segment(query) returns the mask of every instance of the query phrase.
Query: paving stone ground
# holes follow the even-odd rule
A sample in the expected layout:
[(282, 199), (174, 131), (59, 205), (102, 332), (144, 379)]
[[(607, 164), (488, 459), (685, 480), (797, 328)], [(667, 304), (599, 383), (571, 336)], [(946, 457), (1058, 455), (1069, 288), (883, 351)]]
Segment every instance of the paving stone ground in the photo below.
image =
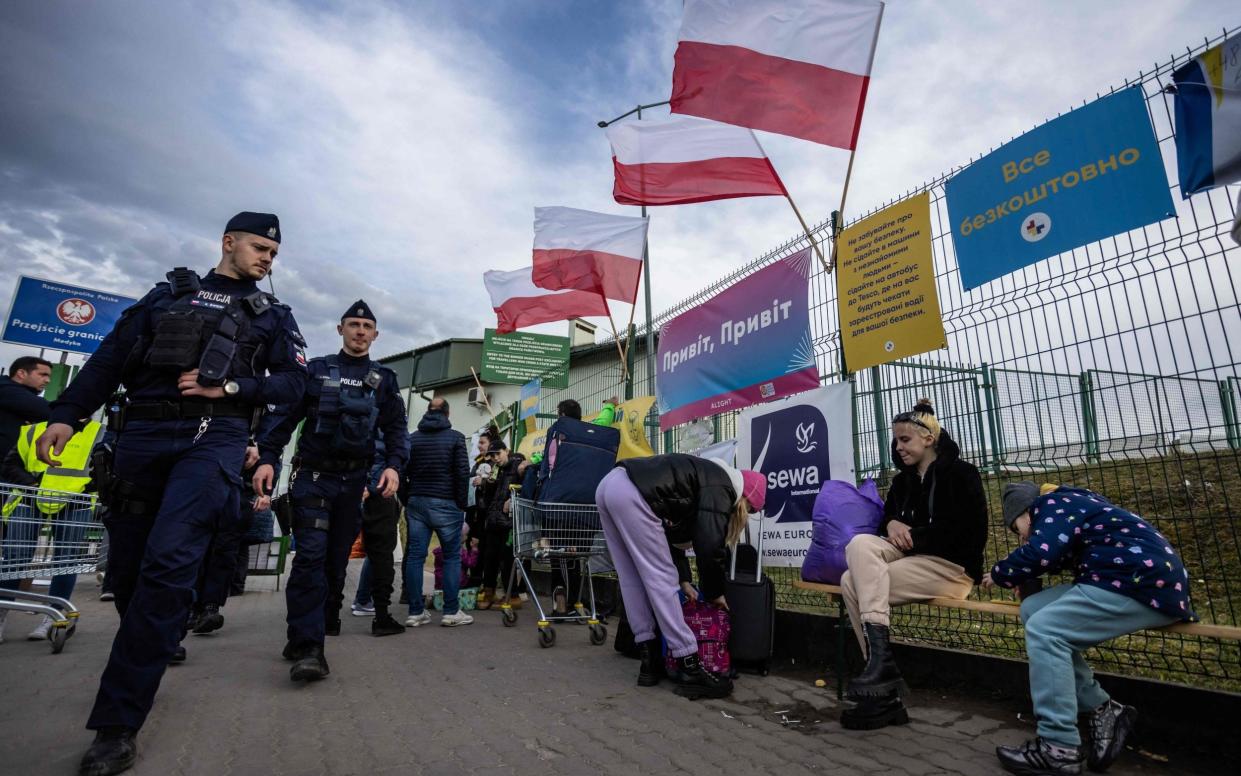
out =
[[(187, 639), (188, 663), (169, 668), (149, 722), (140, 735), (136, 776), (419, 774), (804, 774), (1000, 774), (993, 752), (995, 745), (1019, 743), (1034, 734), (1009, 706), (939, 693), (914, 692), (910, 725), (863, 733), (842, 730), (835, 695), (802, 675), (742, 676), (729, 700), (691, 702), (673, 695), (670, 685), (635, 687), (636, 664), (606, 646), (590, 646), (584, 626), (561, 625), (554, 648), (540, 649), (530, 609), (521, 612), (515, 628), (502, 628), (499, 612), (476, 612), (474, 625), (456, 628), (425, 626), (395, 637), (371, 638), (368, 618), (345, 617), (343, 634), (327, 643), (332, 676), (313, 686), (294, 685), (282, 660), (284, 600), (271, 578), (251, 579), (248, 594), (228, 601), (223, 631)], [(98, 602), (94, 578), (82, 577), (76, 597), (83, 612), (77, 632), (60, 655), (52, 655), (47, 644), (21, 641), (35, 618), (10, 613), (7, 642), (0, 646), (0, 775), (71, 775), (92, 734), (83, 729), (117, 621), (112, 605)], [(1231, 767), (1156, 761), (1130, 750), (1109, 772), (1115, 774), (1224, 773)]]

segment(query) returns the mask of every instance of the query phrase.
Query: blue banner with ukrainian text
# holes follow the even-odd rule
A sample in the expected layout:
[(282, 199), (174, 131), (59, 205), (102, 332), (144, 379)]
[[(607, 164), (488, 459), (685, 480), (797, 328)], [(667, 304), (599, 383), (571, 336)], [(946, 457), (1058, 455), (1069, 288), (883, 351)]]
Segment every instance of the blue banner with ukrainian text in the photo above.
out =
[(963, 169), (944, 185), (963, 288), (970, 289), (1041, 260), (1121, 232), (1141, 227), (1174, 214), (1170, 188), (1140, 87), (1133, 87), (1103, 98), (1030, 131)]

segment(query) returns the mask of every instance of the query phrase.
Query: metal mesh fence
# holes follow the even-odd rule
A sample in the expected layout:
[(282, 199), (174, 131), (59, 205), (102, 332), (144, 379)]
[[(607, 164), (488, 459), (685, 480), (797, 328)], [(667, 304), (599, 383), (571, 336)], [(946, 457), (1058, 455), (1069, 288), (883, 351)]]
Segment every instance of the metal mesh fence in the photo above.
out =
[[(948, 343), (946, 350), (852, 374), (843, 373), (835, 281), (818, 267), (811, 278), (811, 325), (817, 362), (826, 383), (846, 379), (853, 385), (857, 477), (875, 477), (884, 490), (893, 474), (888, 420), (923, 397), (930, 398), (965, 456), (983, 470), (993, 518), (986, 565), (1015, 548), (1015, 538), (1001, 527), (999, 494), (1004, 483), (1024, 478), (1094, 489), (1152, 522), (1176, 544), (1190, 572), (1194, 606), (1205, 622), (1236, 626), (1241, 618), (1241, 444), (1239, 356), (1241, 328), (1241, 284), (1230, 269), (1241, 253), (1228, 236), (1238, 187), (1219, 188), (1184, 199), (1171, 183), (1177, 217), (1102, 240), (1026, 267), (967, 292), (960, 283), (943, 186), (956, 169), (884, 205), (924, 192), (930, 193), (937, 286)], [(1088, 657), (1105, 670), (1241, 691), (1241, 650), (1235, 642), (1145, 631), (1098, 647)], [(1009, 618), (916, 606), (903, 608), (894, 620), (900, 639), (1014, 657), (1024, 653), (1020, 625)], [(1132, 83), (1142, 87), (1170, 180), (1175, 180), (1171, 72), (1221, 39), (1222, 35), (1140, 74)], [(543, 407), (574, 397), (590, 412), (611, 395), (625, 395), (616, 354), (599, 354), (597, 362), (577, 363), (568, 389), (544, 392)], [(655, 327), (753, 272), (806, 246), (806, 238), (799, 235), (666, 311), (654, 321)], [(819, 598), (791, 588), (798, 569), (774, 569), (780, 607), (826, 613)], [(687, 451), (700, 445), (703, 430), (686, 425), (661, 435), (656, 451)], [(715, 441), (736, 437), (736, 412), (703, 420)], [(648, 393), (641, 331), (635, 347), (635, 395)], [(829, 239), (829, 223), (815, 227), (816, 238)]]

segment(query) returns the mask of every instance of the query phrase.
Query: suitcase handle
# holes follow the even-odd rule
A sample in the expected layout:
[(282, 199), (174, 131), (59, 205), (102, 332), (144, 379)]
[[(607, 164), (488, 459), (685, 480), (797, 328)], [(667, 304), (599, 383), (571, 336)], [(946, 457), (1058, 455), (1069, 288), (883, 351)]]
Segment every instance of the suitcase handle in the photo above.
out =
[[(759, 518), (758, 543), (756, 547), (756, 556), (755, 582), (761, 582), (763, 577), (762, 572), (763, 559), (762, 550), (764, 534), (762, 523), (762, 514), (760, 511)], [(729, 579), (736, 582), (736, 564), (737, 554), (735, 546), (730, 554), (730, 562)], [(745, 531), (745, 544), (752, 545), (749, 518), (747, 520)]]

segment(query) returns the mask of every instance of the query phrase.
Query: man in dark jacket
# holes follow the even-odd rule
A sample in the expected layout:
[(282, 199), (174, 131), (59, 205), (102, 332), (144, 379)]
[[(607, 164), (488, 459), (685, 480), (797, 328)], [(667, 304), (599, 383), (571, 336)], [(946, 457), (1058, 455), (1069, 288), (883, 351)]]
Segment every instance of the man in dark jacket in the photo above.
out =
[(444, 605), (440, 625), (448, 627), (471, 624), (474, 618), (459, 609), (461, 531), (468, 503), (469, 467), (465, 436), (450, 426), (448, 401), (438, 397), (432, 400), (416, 431), (410, 437), (410, 456), (407, 470), (409, 493), (406, 514), (409, 548), (405, 571), (409, 602), (407, 626), (417, 627), (430, 623), (431, 617), (425, 610), (422, 573), (432, 532), (438, 536), (444, 557)]
[(49, 403), (39, 395), (51, 380), (51, 363), (41, 358), (25, 356), (13, 361), (7, 376), (0, 375), (0, 461), (4, 458), (16, 443), (19, 431), (23, 425), (49, 420)]

